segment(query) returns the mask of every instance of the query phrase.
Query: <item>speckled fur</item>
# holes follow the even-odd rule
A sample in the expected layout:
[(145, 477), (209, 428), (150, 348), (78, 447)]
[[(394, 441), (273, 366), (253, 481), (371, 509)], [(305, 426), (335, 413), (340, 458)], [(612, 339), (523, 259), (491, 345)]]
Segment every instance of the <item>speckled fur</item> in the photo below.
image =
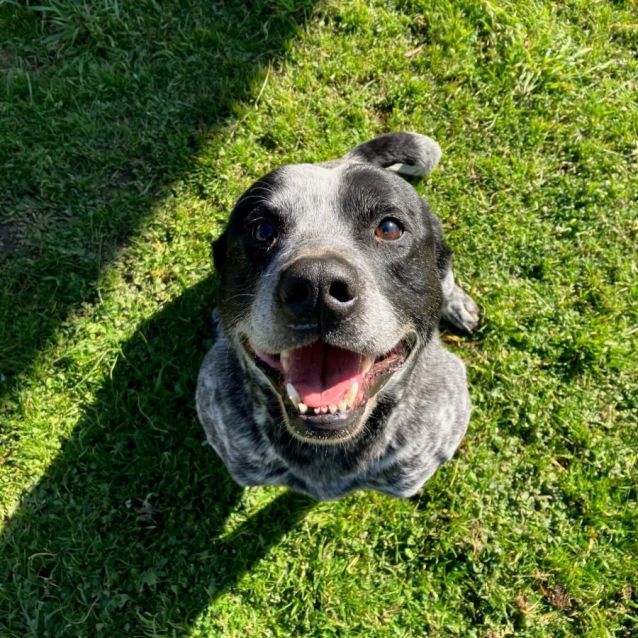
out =
[[(339, 498), (353, 489), (370, 488), (395, 496), (407, 497), (415, 494), (440, 465), (452, 456), (466, 431), (470, 410), (464, 365), (458, 358), (442, 348), (438, 340), (434, 338), (419, 356), (410, 372), (380, 399), (369, 419), (363, 436), (338, 446), (312, 446), (289, 437), (283, 425), (278, 399), (271, 390), (245, 374), (227, 337), (222, 333), (204, 360), (200, 374), (197, 395), (198, 413), (210, 444), (224, 461), (232, 477), (241, 485), (283, 485), (321, 500)], [(300, 463), (299, 450), (308, 448)]]
[[(198, 414), (209, 442), (240, 485), (282, 485), (322, 500), (338, 498), (355, 489), (369, 488), (398, 497), (413, 496), (442, 463), (451, 457), (465, 434), (470, 414), (470, 403), (463, 362), (443, 348), (436, 327), (440, 314), (463, 330), (474, 330), (478, 320), (476, 304), (454, 282), (449, 251), (443, 244), (440, 222), (426, 207), (423, 212), (430, 220), (429, 233), (435, 235), (438, 248), (435, 262), (427, 267), (437, 274), (439, 303), (424, 304), (419, 347), (370, 404), (371, 410), (360, 433), (346, 441), (325, 445), (299, 440), (285, 427), (281, 399), (264, 376), (246, 358), (238, 344), (237, 334), (242, 332), (273, 348), (286, 340), (286, 330), (278, 325), (276, 311), (272, 309), (272, 280), (280, 266), (289, 256), (286, 245), (261, 274), (246, 306), (216, 316), (216, 340), (201, 366), (196, 398)], [(367, 282), (365, 291), (369, 301), (354, 324), (344, 329), (343, 336), (355, 351), (367, 349), (383, 353), (400, 335), (407, 311), (392, 297), (381, 297), (373, 279), (374, 263), (368, 275), (363, 255), (360, 260)], [(344, 160), (325, 163), (325, 167), (339, 171), (353, 163), (365, 162), (395, 169), (408, 165), (406, 173), (429, 172), (438, 162), (441, 150), (431, 139), (413, 134), (385, 135), (355, 149)], [(286, 168), (286, 189), (300, 189), (305, 175), (314, 180), (344, 180), (341, 172), (327, 177), (311, 168)], [(322, 245), (320, 225), (303, 227), (303, 206), (299, 206), (301, 221), (296, 220), (298, 238)], [(334, 212), (313, 202), (313, 214), (339, 221)], [(346, 229), (331, 248), (356, 253), (345, 241)], [(413, 299), (406, 302), (417, 308), (421, 300)]]

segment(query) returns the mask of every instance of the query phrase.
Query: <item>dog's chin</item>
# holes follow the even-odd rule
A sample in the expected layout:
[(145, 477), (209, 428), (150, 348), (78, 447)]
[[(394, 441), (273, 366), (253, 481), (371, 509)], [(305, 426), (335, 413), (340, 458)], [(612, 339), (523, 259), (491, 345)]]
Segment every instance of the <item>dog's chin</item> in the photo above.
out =
[(416, 334), (412, 333), (399, 340), (391, 350), (380, 356), (372, 356), (334, 346), (316, 339), (302, 346), (273, 353), (267, 353), (259, 349), (247, 338), (241, 340), (242, 348), (251, 364), (265, 376), (278, 396), (284, 412), (284, 421), (291, 435), (300, 440), (317, 444), (339, 444), (351, 439), (363, 431), (366, 422), (376, 403), (377, 395), (407, 363), (417, 343)]
[(352, 439), (361, 432), (375, 402), (374, 398), (365, 401), (359, 406), (344, 414), (332, 413), (308, 415), (302, 415), (291, 406), (282, 396), (285, 415), (285, 423), (291, 435), (297, 439), (309, 443), (325, 445), (342, 443)]

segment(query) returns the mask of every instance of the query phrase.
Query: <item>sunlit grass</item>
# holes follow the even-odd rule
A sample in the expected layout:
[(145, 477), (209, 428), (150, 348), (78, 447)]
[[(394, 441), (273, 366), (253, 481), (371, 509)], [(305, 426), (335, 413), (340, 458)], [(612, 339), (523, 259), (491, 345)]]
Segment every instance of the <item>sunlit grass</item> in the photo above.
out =
[[(637, 458), (638, 198), (638, 31), (632, 2), (503, 3), (475, 2), (255, 2), (249, 11), (240, 3), (73, 2), (57, 0), (38, 7), (11, 3), (0, 9), (1, 120), (0, 265), (0, 636), (477, 636), (631, 636), (638, 626)], [(436, 138), (445, 152), (440, 167), (418, 188), (443, 220), (459, 279), (481, 305), (485, 323), (476, 337), (443, 337), (468, 365), (474, 411), (464, 446), (414, 500), (399, 501), (371, 493), (355, 493), (340, 502), (316, 504), (275, 489), (237, 489), (208, 447), (194, 415), (193, 394), (197, 369), (210, 340), (207, 317), (216, 295), (208, 251), (237, 195), (254, 179), (280, 163), (335, 158), (378, 132), (413, 129)]]

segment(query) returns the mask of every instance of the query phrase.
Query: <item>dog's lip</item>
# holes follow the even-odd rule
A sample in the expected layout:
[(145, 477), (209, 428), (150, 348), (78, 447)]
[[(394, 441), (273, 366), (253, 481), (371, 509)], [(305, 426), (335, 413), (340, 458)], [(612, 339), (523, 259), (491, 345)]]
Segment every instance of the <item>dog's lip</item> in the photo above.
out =
[(338, 413), (332, 414), (329, 412), (325, 414), (305, 415), (298, 415), (305, 424), (307, 426), (314, 430), (327, 432), (340, 430), (349, 423), (352, 415), (350, 412)]
[[(276, 353), (268, 353), (257, 348), (248, 337), (242, 343), (257, 365), (267, 376), (282, 399), (289, 416), (301, 420), (308, 428), (325, 433), (342, 429), (350, 423), (355, 413), (362, 412), (371, 396), (375, 395), (387, 382), (391, 376), (405, 365), (417, 342), (416, 333), (409, 333), (399, 340), (392, 349), (381, 355), (373, 356), (355, 351), (344, 351), (354, 357), (360, 357), (361, 367), (354, 381), (345, 386), (341, 400), (332, 404), (308, 406), (302, 402), (294, 386), (286, 381), (285, 359), (296, 350), (312, 347), (320, 340), (315, 339), (307, 344)], [(326, 347), (335, 347), (330, 344), (324, 342)]]

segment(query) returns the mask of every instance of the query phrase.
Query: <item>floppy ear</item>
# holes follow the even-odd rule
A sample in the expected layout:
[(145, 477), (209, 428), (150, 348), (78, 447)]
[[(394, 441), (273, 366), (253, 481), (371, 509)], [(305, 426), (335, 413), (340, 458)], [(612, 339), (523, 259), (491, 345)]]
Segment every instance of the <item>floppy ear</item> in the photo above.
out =
[(360, 145), (345, 155), (343, 159), (369, 163), (379, 167), (388, 169), (406, 176), (423, 176), (428, 174), (435, 168), (439, 161), (442, 153), (440, 146), (432, 138), (416, 133), (401, 132), (384, 134)]
[(225, 230), (212, 244), (212, 249), (213, 261), (216, 271), (221, 274), (224, 269), (226, 262), (227, 240), (227, 233)]
[(421, 200), (423, 214), (430, 220), (435, 248), (436, 264), (440, 279), (443, 280), (450, 270), (451, 266), (453, 251), (446, 243), (441, 222), (437, 216), (432, 211), (425, 201)]

